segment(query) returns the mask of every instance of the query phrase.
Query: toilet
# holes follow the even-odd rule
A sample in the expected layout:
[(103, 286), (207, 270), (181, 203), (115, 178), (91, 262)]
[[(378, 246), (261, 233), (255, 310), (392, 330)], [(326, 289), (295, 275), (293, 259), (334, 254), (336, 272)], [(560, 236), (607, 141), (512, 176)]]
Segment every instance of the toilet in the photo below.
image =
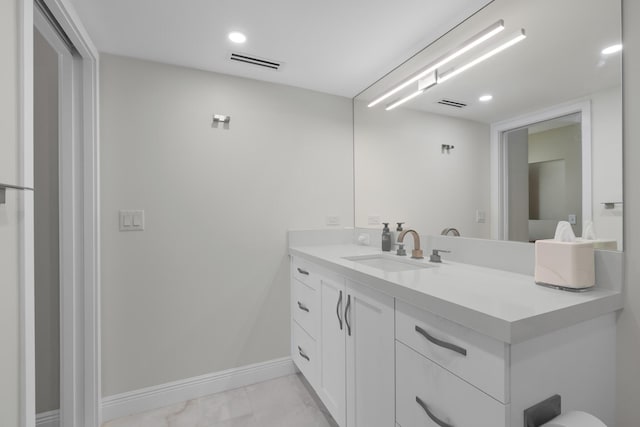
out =
[(594, 416), (585, 412), (579, 411), (570, 411), (560, 415), (548, 422), (542, 425), (541, 427), (607, 427), (604, 423)]

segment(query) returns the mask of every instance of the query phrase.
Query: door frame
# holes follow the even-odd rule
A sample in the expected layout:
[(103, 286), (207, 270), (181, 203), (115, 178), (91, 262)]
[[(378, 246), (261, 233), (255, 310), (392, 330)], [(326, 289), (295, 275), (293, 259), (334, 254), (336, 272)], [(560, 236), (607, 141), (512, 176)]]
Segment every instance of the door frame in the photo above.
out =
[(586, 99), (562, 104), (491, 124), (490, 132), (491, 178), (491, 239), (505, 240), (508, 236), (508, 155), (505, 137), (506, 132), (556, 118), (577, 113), (581, 115), (582, 176), (582, 215), (583, 221), (591, 221), (593, 217), (592, 198), (592, 137), (591, 114), (591, 103), (590, 99)]
[[(65, 172), (61, 171), (61, 212), (66, 216), (60, 220), (67, 242), (61, 237), (61, 301), (65, 313), (61, 318), (61, 353), (68, 362), (61, 361), (61, 427), (98, 427), (100, 422), (100, 338), (99, 177), (98, 98), (98, 53), (68, 0), (42, 0), (76, 49), (78, 55), (71, 65), (76, 76), (72, 103), (78, 106), (70, 139), (64, 148), (61, 141), (60, 162), (65, 165)], [(20, 228), (20, 279), (21, 397), (21, 427), (35, 427), (35, 395), (34, 256), (33, 196), (25, 196), (21, 205), (25, 219)], [(19, 59), (21, 177), (26, 186), (33, 186), (33, 51), (34, 5), (32, 0), (17, 0), (19, 4)]]

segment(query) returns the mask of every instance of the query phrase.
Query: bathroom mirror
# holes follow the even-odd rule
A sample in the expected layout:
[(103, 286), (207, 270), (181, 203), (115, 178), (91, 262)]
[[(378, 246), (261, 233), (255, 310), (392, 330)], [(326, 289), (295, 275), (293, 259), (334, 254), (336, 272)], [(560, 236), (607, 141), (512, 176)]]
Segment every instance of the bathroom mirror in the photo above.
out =
[[(606, 249), (622, 249), (622, 52), (607, 48), (621, 43), (621, 0), (495, 0), (469, 18), (367, 88), (354, 99), (354, 135), (355, 227), (378, 227), (379, 222), (405, 222), (406, 226), (427, 234), (440, 234), (445, 228), (456, 228), (462, 236), (527, 241), (552, 237), (558, 220), (571, 221), (576, 236), (582, 236), (583, 225), (592, 222), (596, 237)], [(370, 107), (379, 98), (409, 79), (404, 87)], [(399, 106), (393, 105), (406, 98), (410, 98)]]

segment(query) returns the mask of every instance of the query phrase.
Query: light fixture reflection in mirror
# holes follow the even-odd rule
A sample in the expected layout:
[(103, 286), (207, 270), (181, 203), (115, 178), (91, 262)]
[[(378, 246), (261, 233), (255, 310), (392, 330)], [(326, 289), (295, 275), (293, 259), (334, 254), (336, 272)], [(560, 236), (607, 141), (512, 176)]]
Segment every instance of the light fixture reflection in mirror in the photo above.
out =
[(435, 71), (440, 67), (448, 63), (486, 41), (504, 30), (504, 21), (500, 20), (493, 24), (464, 42), (458, 47), (451, 52), (446, 54), (434, 61), (423, 69), (407, 79), (403, 82), (368, 104), (368, 107), (372, 107), (405, 88), (410, 85), (427, 76)]
[[(584, 104), (589, 111), (583, 128), (590, 138), (591, 155), (589, 175), (582, 178), (589, 184), (590, 200), (582, 209), (585, 218), (592, 217), (597, 237), (616, 240), (618, 248), (622, 248), (622, 203), (605, 210), (604, 202), (622, 202), (622, 139), (621, 52), (604, 55), (603, 49), (621, 42), (621, 2), (617, 0), (538, 0), (494, 0), (490, 4), (400, 66), (389, 64), (390, 73), (354, 98), (354, 147), (355, 223), (356, 227), (367, 227), (369, 214), (381, 215), (384, 221), (405, 221), (421, 233), (435, 235), (454, 223), (464, 237), (498, 238), (497, 230), (505, 227), (498, 219), (500, 194), (494, 159), (495, 146), (491, 136), (501, 123), (517, 123), (519, 118), (547, 117), (564, 105)], [(444, 84), (436, 84), (404, 104), (387, 111), (383, 108), (368, 108), (370, 104), (409, 76), (414, 76), (461, 44), (460, 40), (468, 40), (497, 19), (503, 20), (505, 27), (501, 35), (482, 45), (485, 53), (507, 40), (503, 36), (526, 28), (527, 40), (473, 66)], [(476, 48), (447, 65), (455, 70), (482, 56), (484, 51)], [(400, 99), (421, 89), (409, 85), (394, 94)], [(456, 145), (455, 155), (441, 155), (442, 144)], [(451, 71), (440, 67), (439, 82)], [(493, 95), (491, 102), (481, 101), (480, 96)], [(477, 221), (479, 211), (484, 221)]]

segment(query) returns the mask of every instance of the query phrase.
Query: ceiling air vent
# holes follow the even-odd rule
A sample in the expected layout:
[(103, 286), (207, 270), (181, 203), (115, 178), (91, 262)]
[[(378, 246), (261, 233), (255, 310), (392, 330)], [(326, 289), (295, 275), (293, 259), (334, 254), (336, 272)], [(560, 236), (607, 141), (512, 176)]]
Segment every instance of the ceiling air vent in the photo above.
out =
[(460, 102), (447, 99), (443, 99), (439, 101), (438, 102), (438, 103), (444, 105), (457, 108), (463, 108), (467, 106), (467, 104)]
[(282, 64), (281, 62), (274, 61), (238, 53), (231, 53), (229, 59), (233, 61), (255, 65), (257, 66), (274, 70), (279, 70)]

